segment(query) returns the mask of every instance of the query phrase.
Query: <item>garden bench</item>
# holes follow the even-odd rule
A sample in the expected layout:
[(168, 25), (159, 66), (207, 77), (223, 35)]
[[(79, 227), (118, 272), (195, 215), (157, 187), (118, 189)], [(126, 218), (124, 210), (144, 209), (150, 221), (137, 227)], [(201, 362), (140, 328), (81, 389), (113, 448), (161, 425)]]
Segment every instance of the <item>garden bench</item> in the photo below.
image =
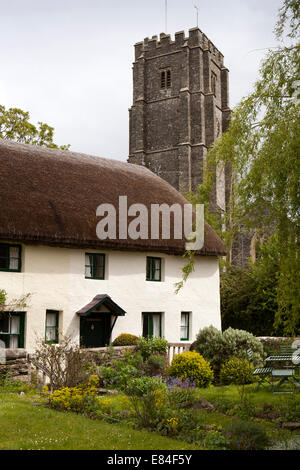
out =
[(264, 382), (268, 382), (266, 383), (270, 384), (270, 378), (272, 374), (272, 368), (270, 367), (265, 367), (263, 368), (258, 368), (254, 370), (253, 375), (259, 377), (257, 386), (255, 390), (259, 390), (258, 389)]
[(293, 368), (288, 368), (278, 369), (274, 368), (273, 370), (272, 368), (272, 377), (279, 379), (279, 381), (275, 388), (273, 384), (273, 393), (277, 393), (280, 390), (280, 393), (288, 393), (292, 390), (289, 389), (280, 389), (281, 386), (284, 382), (289, 382), (289, 378), (293, 378), (293, 386), (295, 386), (295, 380), (296, 382), (295, 373), (295, 369)]
[[(299, 378), (296, 377), (296, 371), (298, 364), (294, 362), (295, 358), (294, 356), (296, 349), (290, 346), (285, 345), (280, 347), (280, 354), (275, 354), (267, 358), (266, 362), (271, 365), (272, 373), (272, 378), (279, 381), (276, 385), (272, 387), (274, 393), (289, 393), (295, 390), (295, 384), (299, 385)], [(291, 383), (293, 387), (291, 391), (291, 389), (283, 389), (281, 385)]]

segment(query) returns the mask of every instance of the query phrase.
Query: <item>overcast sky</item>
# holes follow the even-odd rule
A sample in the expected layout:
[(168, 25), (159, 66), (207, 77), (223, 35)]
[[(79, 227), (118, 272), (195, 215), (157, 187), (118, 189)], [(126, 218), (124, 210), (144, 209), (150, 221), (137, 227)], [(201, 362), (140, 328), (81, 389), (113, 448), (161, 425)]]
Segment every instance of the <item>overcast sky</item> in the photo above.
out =
[[(8, 107), (17, 107), (30, 112), (32, 122), (43, 121), (55, 127), (55, 142), (59, 144), (71, 144), (71, 150), (125, 161), (128, 156), (128, 109), (132, 103), (132, 65), (134, 54), (133, 45), (148, 36), (158, 35), (165, 30), (165, 0), (116, 0), (112, 1), (96, 0), (0, 0), (0, 32), (1, 50), (0, 103)], [(225, 64), (230, 70), (230, 103), (232, 108), (249, 92), (258, 75), (259, 65), (266, 51), (261, 49), (276, 46), (273, 30), (281, 0), (168, 0), (168, 31), (173, 37), (176, 31), (184, 30), (188, 35), (188, 30), (196, 26), (196, 13), (195, 4), (199, 5), (199, 27), (225, 56)]]

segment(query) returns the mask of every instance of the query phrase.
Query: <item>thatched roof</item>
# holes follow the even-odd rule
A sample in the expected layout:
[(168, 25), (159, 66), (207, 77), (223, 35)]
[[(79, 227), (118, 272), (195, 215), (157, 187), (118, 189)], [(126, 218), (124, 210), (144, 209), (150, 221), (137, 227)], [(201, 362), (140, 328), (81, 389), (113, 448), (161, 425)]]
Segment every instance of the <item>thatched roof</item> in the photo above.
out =
[[(171, 254), (184, 254), (184, 240), (150, 240), (130, 240), (99, 240), (96, 234), (96, 226), (100, 219), (96, 214), (97, 207), (103, 203), (109, 203), (118, 208), (119, 196), (128, 195), (128, 208), (131, 204), (138, 203), (146, 205), (150, 215), (150, 205), (165, 203), (169, 205), (176, 203), (183, 205), (187, 203), (186, 199), (166, 182), (144, 167), (118, 161), (90, 156), (83, 154), (9, 142), (0, 139), (0, 239), (51, 245), (101, 249), (119, 249), (163, 252)], [(205, 224), (205, 245), (199, 254), (208, 255), (225, 255), (225, 246), (210, 226)]]

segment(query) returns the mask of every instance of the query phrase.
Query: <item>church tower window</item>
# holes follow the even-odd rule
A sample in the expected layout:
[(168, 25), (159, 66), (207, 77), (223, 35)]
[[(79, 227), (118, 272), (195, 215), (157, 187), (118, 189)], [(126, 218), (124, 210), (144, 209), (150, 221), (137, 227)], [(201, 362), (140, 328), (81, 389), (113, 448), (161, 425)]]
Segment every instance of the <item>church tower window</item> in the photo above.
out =
[(169, 70), (167, 70), (167, 88), (170, 88), (171, 86), (171, 71)]
[(217, 76), (212, 71), (211, 78), (211, 86), (212, 92), (216, 97), (216, 90), (217, 80)]
[(164, 70), (163, 72), (162, 70), (160, 77), (160, 81), (161, 89), (170, 88), (171, 86), (171, 71), (169, 70)]

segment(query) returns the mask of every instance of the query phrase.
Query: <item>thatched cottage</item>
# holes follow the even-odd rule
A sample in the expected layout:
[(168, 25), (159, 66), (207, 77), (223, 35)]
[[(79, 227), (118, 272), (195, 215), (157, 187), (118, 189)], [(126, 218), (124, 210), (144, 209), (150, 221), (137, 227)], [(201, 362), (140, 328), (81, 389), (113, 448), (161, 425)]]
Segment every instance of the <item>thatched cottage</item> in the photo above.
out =
[(96, 229), (99, 218), (96, 213), (97, 207), (104, 202), (118, 208), (119, 197), (127, 195), (129, 205), (138, 203), (150, 208), (150, 204), (186, 205), (186, 199), (166, 182), (144, 167), (118, 161), (99, 158), (77, 153), (20, 144), (0, 140), (0, 289), (7, 291), (7, 302), (14, 306), (13, 300), (30, 293), (25, 307), (12, 308), (0, 317), (0, 346), (8, 348), (25, 348), (32, 352), (37, 337), (58, 343), (61, 335), (68, 335), (85, 347), (99, 347), (108, 344), (121, 333), (140, 335), (162, 335), (170, 342), (192, 342), (201, 327), (212, 325), (221, 328), (218, 255), (225, 255), (225, 247), (211, 227), (205, 223), (204, 246), (195, 258), (195, 268), (182, 289), (176, 295), (174, 285), (182, 279), (182, 268), (186, 262), (182, 257), (185, 250), (184, 240), (171, 239), (113, 239), (99, 240)]

